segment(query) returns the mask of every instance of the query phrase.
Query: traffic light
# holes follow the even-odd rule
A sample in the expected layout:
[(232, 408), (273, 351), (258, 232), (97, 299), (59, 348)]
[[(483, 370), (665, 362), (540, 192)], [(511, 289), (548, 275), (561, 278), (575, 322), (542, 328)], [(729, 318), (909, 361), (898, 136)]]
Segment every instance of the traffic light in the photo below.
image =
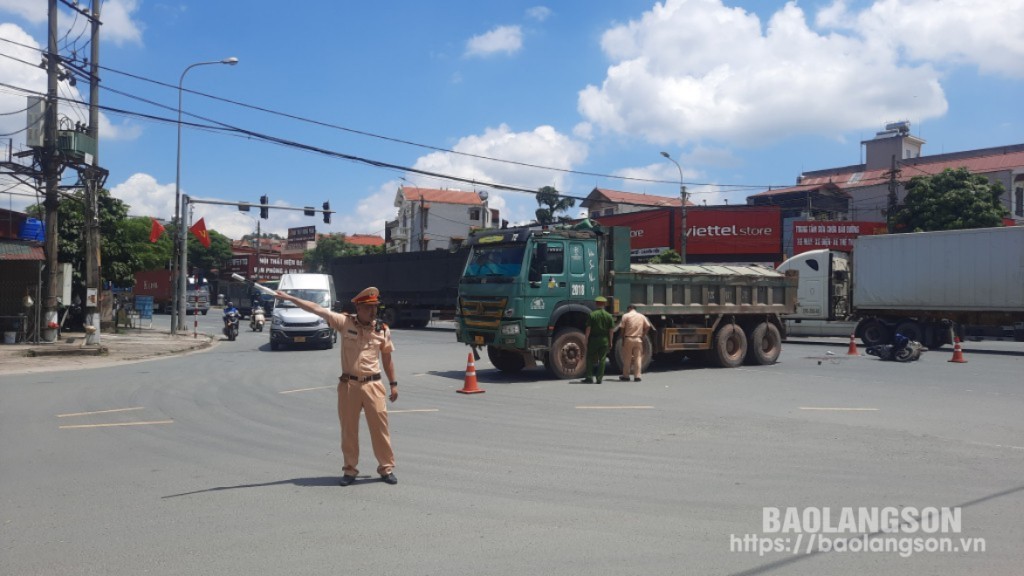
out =
[(269, 202), (269, 198), (266, 194), (260, 197), (261, 208), (260, 206), (260, 217), (263, 219), (269, 219), (269, 208), (268, 206)]
[(331, 224), (331, 219), (330, 206), (329, 202), (324, 202), (322, 206), (323, 208), (323, 222), (327, 224)]

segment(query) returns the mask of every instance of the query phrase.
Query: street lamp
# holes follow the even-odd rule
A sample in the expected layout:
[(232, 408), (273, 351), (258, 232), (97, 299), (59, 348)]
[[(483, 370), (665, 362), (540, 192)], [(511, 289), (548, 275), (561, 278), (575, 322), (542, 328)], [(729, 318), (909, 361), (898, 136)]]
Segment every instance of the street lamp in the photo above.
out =
[(683, 182), (683, 175), (681, 167), (678, 162), (671, 157), (666, 151), (661, 151), (661, 155), (675, 164), (679, 172), (680, 191), (680, 195), (682, 203), (681, 210), (681, 234), (680, 253), (681, 263), (686, 265), (687, 257), (687, 195), (686, 188)]
[(187, 280), (187, 239), (186, 208), (182, 201), (180, 188), (181, 156), (182, 103), (183, 89), (183, 82), (187, 73), (193, 68), (205, 65), (221, 64), (234, 65), (238, 63), (238, 58), (230, 57), (222, 60), (193, 63), (186, 67), (180, 77), (178, 87), (177, 143), (176, 180), (175, 185), (175, 214), (179, 217), (178, 248), (180, 252), (180, 257), (176, 279), (177, 279), (175, 297), (176, 301), (172, 311), (172, 320), (171, 333), (176, 334), (178, 329), (184, 329), (186, 306)]

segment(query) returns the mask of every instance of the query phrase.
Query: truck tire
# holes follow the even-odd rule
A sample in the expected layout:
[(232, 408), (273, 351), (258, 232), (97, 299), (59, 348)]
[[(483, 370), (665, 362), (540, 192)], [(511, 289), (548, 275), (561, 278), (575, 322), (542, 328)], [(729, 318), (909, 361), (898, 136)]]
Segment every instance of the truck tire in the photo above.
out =
[(584, 373), (586, 368), (586, 339), (583, 332), (577, 328), (567, 327), (556, 331), (548, 356), (548, 360), (545, 364), (555, 377), (561, 379), (573, 379), (581, 377)]
[(917, 321), (910, 320), (906, 320), (897, 324), (895, 331), (910, 339), (920, 343), (924, 343), (926, 339), (925, 327)]
[(891, 341), (892, 337), (889, 327), (884, 323), (877, 319), (870, 319), (861, 323), (858, 327), (860, 330), (862, 342), (866, 346), (874, 346), (887, 344)]
[(487, 353), (488, 358), (494, 367), (505, 373), (516, 373), (522, 370), (525, 366), (525, 361), (521, 354), (500, 349), (493, 346), (487, 346)]
[(755, 327), (748, 338), (748, 350), (746, 360), (748, 364), (769, 365), (776, 363), (782, 349), (781, 335), (777, 327), (769, 322), (762, 322)]
[[(611, 357), (611, 369), (621, 374), (625, 361), (623, 357), (623, 338), (617, 338), (613, 346)], [(641, 362), (641, 373), (646, 373), (653, 359), (653, 346), (649, 337), (645, 336), (643, 340), (643, 344)]]
[(715, 334), (712, 350), (716, 364), (725, 368), (732, 368), (740, 366), (743, 362), (747, 353), (747, 339), (741, 327), (735, 324), (727, 324), (720, 327)]

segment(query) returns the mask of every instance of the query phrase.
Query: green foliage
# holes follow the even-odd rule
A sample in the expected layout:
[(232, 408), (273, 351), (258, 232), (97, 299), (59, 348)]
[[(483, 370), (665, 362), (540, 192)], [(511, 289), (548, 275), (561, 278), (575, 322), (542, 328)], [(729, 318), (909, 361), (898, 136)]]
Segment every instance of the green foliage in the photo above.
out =
[(167, 225), (167, 230), (161, 235), (156, 243), (149, 242), (150, 233), (152, 228), (152, 220), (148, 217), (130, 217), (124, 221), (124, 227), (127, 243), (133, 246), (133, 251), (139, 262), (139, 270), (150, 270), (168, 267), (173, 255), (173, 229), (172, 225)]
[(1001, 226), (1003, 217), (1009, 214), (999, 199), (1005, 191), (1001, 182), (990, 182), (985, 176), (972, 174), (965, 168), (945, 170), (933, 176), (912, 178), (906, 187), (907, 192), (903, 204), (893, 213), (893, 222), (897, 232), (905, 232), (966, 229)]
[(677, 264), (681, 263), (681, 257), (677, 252), (671, 249), (669, 249), (653, 257), (649, 261), (649, 263), (656, 264), (664, 263), (667, 264)]
[(536, 219), (539, 224), (549, 224), (559, 221), (565, 221), (569, 218), (557, 216), (559, 212), (565, 212), (570, 208), (575, 206), (575, 199), (561, 197), (559, 192), (554, 187), (546, 186), (539, 189), (536, 195), (537, 204), (542, 207), (536, 210)]
[(203, 276), (209, 279), (216, 277), (209, 272), (213, 269), (219, 269), (232, 258), (231, 240), (222, 234), (212, 229), (207, 230), (210, 240), (210, 248), (205, 248), (194, 235), (189, 232), (188, 245), (188, 262), (190, 269), (198, 268), (202, 270)]
[(307, 272), (318, 273), (330, 273), (331, 264), (335, 258), (369, 254), (382, 253), (383, 246), (360, 246), (348, 243), (344, 234), (335, 234), (319, 238), (314, 249), (305, 252), (303, 258), (304, 266)]

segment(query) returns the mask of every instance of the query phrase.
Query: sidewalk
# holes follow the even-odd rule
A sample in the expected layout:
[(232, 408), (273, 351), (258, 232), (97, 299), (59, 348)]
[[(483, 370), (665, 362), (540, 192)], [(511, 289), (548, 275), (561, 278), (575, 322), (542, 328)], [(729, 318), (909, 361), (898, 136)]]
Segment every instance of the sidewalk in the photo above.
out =
[(52, 343), (0, 345), (0, 376), (4, 375), (86, 369), (186, 353), (207, 348), (217, 341), (208, 334), (199, 334), (194, 338), (191, 332), (172, 336), (167, 330), (145, 329), (122, 329), (122, 333), (101, 333), (99, 345), (85, 345), (85, 334), (64, 332), (59, 341)]

